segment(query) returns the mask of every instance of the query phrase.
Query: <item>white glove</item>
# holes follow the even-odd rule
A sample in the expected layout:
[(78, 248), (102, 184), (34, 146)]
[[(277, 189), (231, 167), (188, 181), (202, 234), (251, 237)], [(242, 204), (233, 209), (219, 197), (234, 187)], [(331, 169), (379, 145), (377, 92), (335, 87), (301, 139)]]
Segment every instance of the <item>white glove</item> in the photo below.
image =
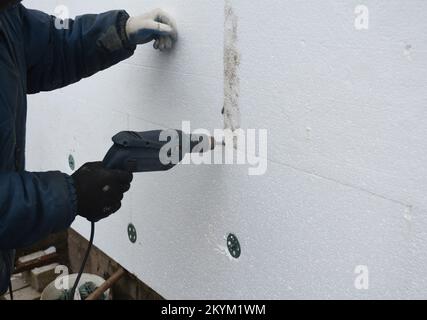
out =
[(173, 45), (177, 41), (178, 35), (176, 24), (173, 18), (160, 9), (156, 9), (144, 15), (129, 18), (126, 25), (126, 30), (129, 41), (135, 45), (148, 43), (155, 39), (154, 48), (162, 51), (172, 49)]

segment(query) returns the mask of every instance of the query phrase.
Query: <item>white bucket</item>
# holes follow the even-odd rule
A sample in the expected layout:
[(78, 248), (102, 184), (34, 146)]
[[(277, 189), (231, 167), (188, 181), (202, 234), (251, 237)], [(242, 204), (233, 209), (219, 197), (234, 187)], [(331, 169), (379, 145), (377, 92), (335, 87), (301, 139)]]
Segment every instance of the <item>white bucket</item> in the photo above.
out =
[[(75, 282), (77, 278), (77, 274), (70, 274), (72, 275), (67, 275), (59, 277), (54, 281), (49, 284), (42, 292), (40, 300), (58, 300), (61, 295), (62, 295), (63, 291), (62, 289), (57, 289), (55, 284), (59, 284), (61, 286), (67, 286), (67, 281), (69, 289), (71, 289)], [(98, 288), (106, 281), (101, 277), (96, 275), (83, 273), (81, 278), (77, 287), (78, 288), (87, 282), (93, 282)], [(110, 298), (110, 288), (104, 293), (109, 301)]]

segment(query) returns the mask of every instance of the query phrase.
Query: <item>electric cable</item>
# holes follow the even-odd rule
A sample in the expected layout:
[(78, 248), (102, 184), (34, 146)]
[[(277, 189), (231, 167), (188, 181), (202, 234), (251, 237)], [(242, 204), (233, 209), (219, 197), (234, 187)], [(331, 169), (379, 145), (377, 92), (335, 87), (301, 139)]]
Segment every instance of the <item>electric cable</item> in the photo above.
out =
[(10, 278), (9, 283), (9, 292), (10, 300), (14, 300), (14, 297), (12, 289), (12, 282)]
[(85, 256), (82, 262), (82, 264), (78, 273), (78, 275), (74, 284), (73, 287), (70, 292), (70, 296), (69, 296), (71, 300), (74, 300), (74, 295), (82, 275), (89, 256), (93, 243), (95, 231), (95, 222), (91, 222), (91, 230), (89, 243), (86, 251)]

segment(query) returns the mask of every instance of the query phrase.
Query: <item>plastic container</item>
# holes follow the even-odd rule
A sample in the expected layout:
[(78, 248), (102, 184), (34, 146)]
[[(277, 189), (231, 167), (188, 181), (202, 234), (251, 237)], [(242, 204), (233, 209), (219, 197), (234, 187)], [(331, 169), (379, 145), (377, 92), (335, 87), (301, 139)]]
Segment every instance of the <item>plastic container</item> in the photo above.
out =
[[(75, 282), (77, 277), (77, 274), (68, 275), (62, 276), (58, 278), (54, 281), (49, 284), (42, 292), (40, 300), (58, 300), (64, 290), (56, 288), (55, 283), (65, 284), (68, 280), (69, 289), (71, 289)], [(77, 287), (78, 289), (82, 285), (87, 282), (93, 282), (98, 287), (102, 285), (106, 281), (101, 277), (96, 275), (83, 273), (81, 278)], [(110, 288), (104, 294), (106, 295), (106, 299), (110, 301)]]

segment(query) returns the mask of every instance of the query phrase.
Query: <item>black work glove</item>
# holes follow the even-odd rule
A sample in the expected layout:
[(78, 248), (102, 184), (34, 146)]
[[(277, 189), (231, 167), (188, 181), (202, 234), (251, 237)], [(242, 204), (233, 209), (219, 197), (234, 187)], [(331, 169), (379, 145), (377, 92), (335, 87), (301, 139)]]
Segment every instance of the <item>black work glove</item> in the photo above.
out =
[(107, 217), (116, 212), (121, 208), (121, 202), (124, 193), (130, 189), (130, 184), (133, 178), (132, 174), (125, 171), (117, 170), (111, 170), (104, 168), (102, 162), (86, 163), (77, 171), (72, 176), (77, 196), (77, 214), (86, 218), (92, 222), (96, 222)]

